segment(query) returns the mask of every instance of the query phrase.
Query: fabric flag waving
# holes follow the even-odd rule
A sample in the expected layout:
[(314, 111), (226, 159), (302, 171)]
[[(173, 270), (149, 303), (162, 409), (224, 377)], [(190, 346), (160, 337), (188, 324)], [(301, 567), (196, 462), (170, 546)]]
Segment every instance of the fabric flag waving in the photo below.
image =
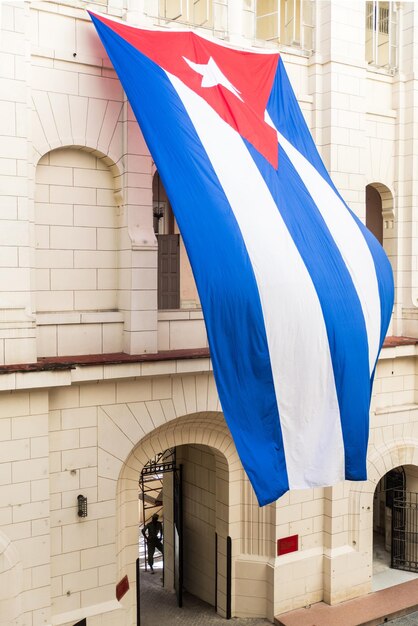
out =
[(278, 53), (235, 50), (189, 31), (141, 30), (90, 12), (92, 20), (121, 81), (168, 193), (192, 266), (204, 314), (215, 378), (222, 407), (239, 455), (261, 505), (272, 502), (288, 490), (330, 485), (345, 479), (365, 481), (371, 390), (375, 366), (388, 326), (393, 304), (393, 279), (389, 262), (379, 243), (347, 207), (329, 177), (314, 144)]

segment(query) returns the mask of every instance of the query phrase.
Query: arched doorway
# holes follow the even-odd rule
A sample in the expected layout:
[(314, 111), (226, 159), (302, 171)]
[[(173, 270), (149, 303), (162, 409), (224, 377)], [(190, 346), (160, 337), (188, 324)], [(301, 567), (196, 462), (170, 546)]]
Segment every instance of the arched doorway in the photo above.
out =
[(373, 590), (377, 591), (418, 577), (418, 545), (417, 541), (418, 525), (418, 468), (412, 465), (406, 465), (394, 468), (385, 474), (378, 483), (374, 494), (373, 517)]
[[(196, 444), (185, 444), (159, 453), (146, 464), (141, 473), (140, 486), (141, 514), (139, 539), (141, 608), (145, 615), (160, 610), (155, 608), (156, 590), (161, 589), (172, 593), (169, 599), (162, 592), (159, 604), (165, 603), (171, 612), (175, 605), (174, 590), (178, 606), (195, 604), (195, 597), (217, 609), (218, 603), (218, 585), (224, 573), (219, 561), (217, 548), (221, 546), (225, 520), (225, 512), (228, 508), (228, 492), (223, 489), (221, 477), (228, 469), (224, 456), (218, 451), (206, 445)], [(144, 540), (142, 529), (146, 534), (155, 530), (163, 523), (164, 544), (163, 555), (153, 550), (157, 542)], [(154, 523), (151, 517), (156, 515), (160, 516)], [(161, 620), (167, 619), (162, 610)]]
[[(128, 575), (131, 589), (135, 589), (135, 562), (138, 555), (138, 483), (142, 469), (152, 458), (168, 449), (176, 448), (176, 467), (182, 465), (184, 474), (183, 491), (184, 557), (184, 590), (212, 605), (220, 616), (225, 617), (235, 607), (228, 583), (226, 556), (228, 543), (232, 543), (238, 530), (237, 525), (229, 523), (229, 512), (230, 490), (235, 490), (242, 478), (242, 468), (221, 412), (205, 412), (181, 417), (159, 427), (143, 438), (127, 458), (119, 476), (117, 491), (118, 521), (117, 535), (119, 580)], [(174, 508), (171, 500), (173, 492), (170, 474), (166, 474), (163, 483), (162, 511), (165, 538), (164, 589), (173, 591), (175, 546), (173, 540)], [(131, 607), (133, 614), (136, 602), (135, 591), (123, 599), (125, 609)]]

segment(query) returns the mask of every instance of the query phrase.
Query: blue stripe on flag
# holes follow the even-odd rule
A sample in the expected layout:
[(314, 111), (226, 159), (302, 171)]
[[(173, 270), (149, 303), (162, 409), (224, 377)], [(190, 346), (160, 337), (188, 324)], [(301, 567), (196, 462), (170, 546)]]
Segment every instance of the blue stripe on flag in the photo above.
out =
[(390, 321), (392, 313), (394, 298), (394, 283), (393, 274), (390, 262), (384, 250), (373, 234), (361, 221), (357, 216), (350, 211), (365, 239), (372, 255), (376, 271), (380, 298), (381, 314), (380, 347), (382, 347)]
[[(320, 213), (314, 203), (299, 175), (283, 150), (279, 150), (279, 167), (277, 171), (251, 146), (247, 144), (259, 169), (272, 193), (280, 212), (306, 266), (318, 295), (326, 326), (340, 412), (345, 454), (345, 473), (348, 480), (366, 480), (366, 468), (365, 461), (367, 450), (370, 395), (368, 347), (366, 331), (362, 309), (350, 275), (338, 249)], [(271, 100), (269, 113), (275, 108)]]
[(277, 130), (300, 152), (306, 157), (323, 177), (332, 184), (332, 182), (316, 147), (297, 100), (294, 93), (288, 77), (281, 57), (280, 57), (276, 74), (269, 100), (267, 106), (267, 110)]
[[(189, 256), (202, 303), (216, 382), (225, 417), (244, 467), (252, 483), (260, 505), (274, 501), (289, 489), (280, 423), (261, 304), (252, 266), (234, 215), (186, 111), (165, 73), (156, 65), (93, 16), (95, 25), (122, 83), (161, 175), (172, 204)], [(178, 150), (177, 146), (187, 143), (189, 150)]]
[(345, 203), (324, 165), (303, 116), (302, 112), (295, 96), (285, 69), (282, 59), (280, 57), (277, 72), (267, 109), (276, 128), (285, 137), (307, 158), (322, 176), (331, 186), (344, 203), (363, 234), (368, 245), (374, 261), (379, 290), (381, 313), (380, 347), (382, 346), (390, 321), (394, 297), (394, 288), (393, 275), (390, 263), (382, 247), (369, 230)]

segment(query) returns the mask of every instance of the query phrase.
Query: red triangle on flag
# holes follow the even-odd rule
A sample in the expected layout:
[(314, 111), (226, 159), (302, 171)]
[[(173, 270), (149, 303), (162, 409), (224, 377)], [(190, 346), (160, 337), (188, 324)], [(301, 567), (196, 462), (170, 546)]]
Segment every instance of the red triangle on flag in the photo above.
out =
[(247, 140), (277, 169), (278, 163), (278, 146), (277, 133), (264, 119), (267, 104), (273, 84), (279, 58), (279, 53), (258, 53), (239, 50), (215, 43), (190, 31), (161, 31), (141, 29), (92, 13), (97, 18), (134, 47), (153, 61), (166, 71), (174, 75), (207, 102), (219, 115), (226, 122)]

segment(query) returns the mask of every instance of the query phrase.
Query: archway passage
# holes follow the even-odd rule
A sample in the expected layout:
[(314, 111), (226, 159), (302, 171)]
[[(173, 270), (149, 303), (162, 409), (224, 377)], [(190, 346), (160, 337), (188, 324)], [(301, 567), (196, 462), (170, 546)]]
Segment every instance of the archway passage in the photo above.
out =
[[(160, 452), (143, 467), (140, 478), (140, 532), (139, 539), (140, 569), (139, 584), (141, 620), (148, 624), (151, 619), (167, 623), (177, 608), (182, 611), (184, 590), (184, 608), (197, 614), (219, 608), (222, 615), (222, 600), (227, 594), (223, 569), (220, 565), (225, 558), (224, 538), (228, 507), (228, 491), (223, 484), (227, 475), (228, 468), (225, 457), (218, 451), (206, 445), (196, 444), (185, 444)], [(152, 516), (159, 515), (155, 523), (156, 532), (161, 520), (164, 524), (164, 558), (152, 558), (157, 541), (143, 541), (143, 530), (148, 537), (154, 529)]]
[[(165, 475), (176, 471), (175, 447), (158, 454), (145, 465), (141, 472), (139, 482), (139, 517), (141, 534), (139, 538), (139, 549), (140, 567), (147, 572), (149, 567), (152, 574), (154, 569), (162, 570), (162, 581), (164, 577), (164, 565), (163, 552), (161, 548), (161, 541), (163, 534), (164, 515), (163, 508), (163, 492)], [(156, 542), (147, 536), (153, 533), (154, 525), (159, 535)], [(148, 547), (151, 542), (151, 554)], [(157, 547), (157, 553), (154, 557), (155, 549)]]
[[(224, 618), (229, 613), (234, 616), (235, 602), (231, 580), (231, 574), (239, 545), (239, 524), (235, 523), (240, 509), (239, 495), (244, 477), (243, 470), (222, 413), (216, 410), (187, 414), (171, 420), (154, 429), (142, 438), (128, 453), (121, 467), (117, 484), (117, 581), (127, 576), (133, 593), (127, 593), (123, 600), (123, 608), (133, 616), (136, 611), (136, 561), (138, 557), (138, 528), (139, 524), (138, 495), (139, 479), (142, 471), (149, 461), (170, 448), (176, 450), (178, 466), (181, 459), (185, 474), (184, 487), (184, 529), (190, 528), (190, 537), (185, 548), (185, 588), (210, 606), (210, 611)], [(174, 536), (169, 528), (169, 511), (173, 512), (173, 506), (168, 504), (169, 496), (172, 491), (169, 484), (169, 473), (165, 476), (163, 488), (164, 546), (165, 559), (164, 586), (169, 585), (169, 543), (166, 539)], [(227, 564), (228, 545), (232, 547), (230, 559), (229, 578)], [(176, 605), (172, 582), (170, 591), (164, 589)], [(218, 570), (215, 577), (213, 563), (217, 559)], [(217, 536), (215, 555), (213, 531)], [(204, 598), (203, 589), (208, 590), (209, 597)], [(234, 524), (230, 523), (230, 515), (234, 515)], [(156, 575), (148, 575), (148, 579), (157, 579)], [(200, 571), (192, 571), (197, 563)], [(199, 587), (195, 588), (190, 584), (190, 580)], [(212, 554), (211, 560), (207, 556), (208, 552)], [(193, 554), (197, 554), (193, 563)]]
[(407, 465), (393, 468), (379, 481), (374, 496), (373, 519), (373, 591), (383, 589), (418, 577), (418, 470), (417, 466)]

